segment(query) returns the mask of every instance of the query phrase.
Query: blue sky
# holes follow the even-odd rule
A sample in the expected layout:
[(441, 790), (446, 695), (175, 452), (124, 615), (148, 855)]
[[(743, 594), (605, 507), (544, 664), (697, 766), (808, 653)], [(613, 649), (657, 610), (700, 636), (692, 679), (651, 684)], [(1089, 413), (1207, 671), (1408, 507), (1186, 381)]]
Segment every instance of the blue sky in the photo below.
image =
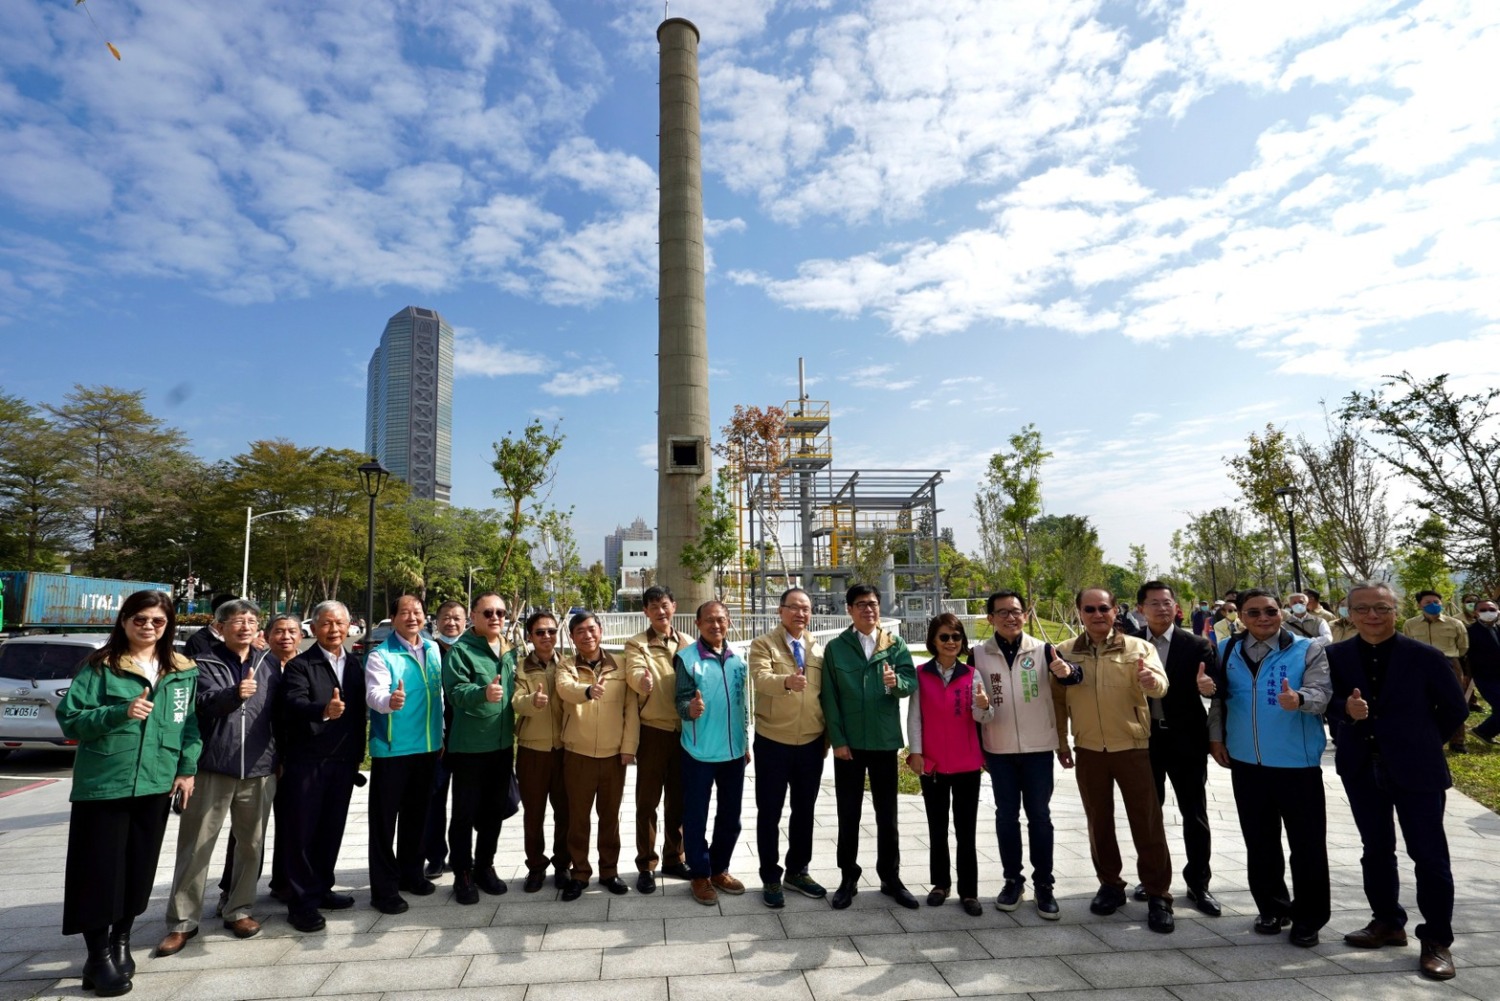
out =
[[(971, 494), (989, 454), (1030, 421), (1056, 456), (1043, 472), (1047, 511), (1090, 515), (1112, 561), (1140, 542), (1158, 564), (1184, 515), (1231, 499), (1221, 459), (1269, 420), (1320, 438), (1321, 406), (1392, 371), (1452, 372), (1462, 389), (1497, 385), (1500, 349), (1500, 7), (1454, 3), (994, 0), (676, 0), (670, 10), (700, 26), (712, 401), (717, 428), (735, 404), (779, 404), (795, 394), (796, 357), (806, 356), (812, 397), (831, 400), (837, 465), (951, 469), (938, 496), (962, 546), (975, 547)], [(538, 414), (568, 434), (552, 502), (572, 506), (585, 558), (601, 554), (603, 533), (654, 511), (656, 50), (660, 3), (425, 0), (348, 5), (87, 1), (118, 62), (71, 1), (13, 0), (0, 56), (0, 387), (35, 400), (58, 400), (75, 381), (136, 387), (211, 460), (236, 453), (255, 437), (360, 448), (366, 363), (387, 317), (408, 304), (437, 308), (458, 331), (453, 499), (475, 507), (491, 503), (490, 443)]]

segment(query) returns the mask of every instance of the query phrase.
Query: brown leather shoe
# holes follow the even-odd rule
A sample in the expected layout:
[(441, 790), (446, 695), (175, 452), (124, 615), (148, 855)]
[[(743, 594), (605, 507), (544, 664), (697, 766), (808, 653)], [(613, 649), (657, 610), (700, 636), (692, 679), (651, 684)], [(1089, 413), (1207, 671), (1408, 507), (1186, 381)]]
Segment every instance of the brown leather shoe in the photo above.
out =
[(230, 930), (237, 938), (246, 939), (253, 937), (259, 934), (261, 930), (261, 926), (254, 918), (248, 916), (232, 921), (225, 920), (224, 927)]
[(733, 895), (739, 895), (745, 892), (744, 884), (726, 871), (710, 877), (712, 885), (717, 891)]
[(691, 891), (694, 899), (701, 904), (710, 906), (717, 903), (717, 893), (711, 880), (706, 878), (692, 878), (691, 883)]
[(1422, 975), (1435, 980), (1449, 980), (1454, 978), (1456, 971), (1448, 948), (1424, 941), (1422, 944), (1419, 968)]
[(1389, 945), (1394, 946), (1405, 946), (1408, 941), (1405, 930), (1379, 920), (1372, 920), (1365, 928), (1346, 934), (1343, 939), (1347, 944), (1360, 948), (1377, 948)]
[(195, 928), (187, 932), (172, 932), (165, 936), (157, 946), (156, 953), (157, 957), (164, 957), (174, 955), (181, 951), (190, 939), (195, 938), (199, 930)]

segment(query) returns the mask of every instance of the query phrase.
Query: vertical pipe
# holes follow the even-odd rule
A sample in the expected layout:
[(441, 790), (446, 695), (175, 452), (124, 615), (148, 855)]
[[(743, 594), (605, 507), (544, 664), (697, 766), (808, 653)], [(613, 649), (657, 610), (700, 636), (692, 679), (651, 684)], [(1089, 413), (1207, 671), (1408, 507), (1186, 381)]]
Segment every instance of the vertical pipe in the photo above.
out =
[(714, 595), (712, 580), (694, 581), (681, 564), (682, 547), (697, 540), (701, 528), (697, 503), (699, 491), (711, 485), (710, 445), (698, 68), (699, 30), (685, 18), (667, 18), (656, 30), (660, 48), (659, 215), (658, 478), (658, 580), (672, 590), (681, 605), (691, 609)]
[(367, 595), (365, 625), (365, 630), (361, 638), (368, 655), (369, 649), (368, 637), (375, 624), (374, 613), (374, 591), (375, 581), (374, 577), (375, 555), (375, 497), (372, 493), (369, 498), (367, 557)]

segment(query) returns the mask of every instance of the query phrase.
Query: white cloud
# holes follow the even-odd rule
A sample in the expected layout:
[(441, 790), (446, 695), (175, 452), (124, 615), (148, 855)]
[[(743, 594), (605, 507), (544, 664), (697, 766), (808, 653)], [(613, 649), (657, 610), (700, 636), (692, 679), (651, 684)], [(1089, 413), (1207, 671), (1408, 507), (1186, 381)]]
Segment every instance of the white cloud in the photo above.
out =
[(539, 387), (543, 392), (557, 396), (586, 396), (601, 392), (612, 392), (618, 389), (622, 378), (607, 366), (599, 365), (580, 365), (558, 371), (546, 382)]
[(466, 328), (454, 328), (454, 377), (459, 378), (478, 376), (491, 377), (514, 375), (532, 375), (544, 373), (551, 367), (545, 356), (526, 351), (510, 349), (504, 343), (485, 341), (476, 332)]

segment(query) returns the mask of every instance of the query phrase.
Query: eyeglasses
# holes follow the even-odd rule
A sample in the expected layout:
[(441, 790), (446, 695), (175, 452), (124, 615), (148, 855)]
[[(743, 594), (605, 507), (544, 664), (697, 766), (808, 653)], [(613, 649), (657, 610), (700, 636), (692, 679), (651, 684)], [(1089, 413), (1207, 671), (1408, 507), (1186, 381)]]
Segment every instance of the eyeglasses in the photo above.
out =
[(778, 606), (782, 609), (795, 613), (811, 614), (811, 606), (807, 605), (798, 605), (785, 604)]
[(1102, 605), (1098, 606), (1086, 605), (1080, 609), (1083, 613), (1088, 615), (1099, 614), (1110, 614), (1114, 612), (1114, 607), (1110, 605)]
[(1387, 605), (1358, 605), (1350, 607), (1350, 612), (1354, 614), (1361, 615), (1373, 614), (1379, 616), (1384, 616), (1392, 614), (1397, 610), (1395, 606)]
[(489, 608), (478, 611), (480, 615), (486, 618), (505, 618), (507, 614), (507, 610), (503, 609), (497, 609)]
[(532, 631), (532, 636), (554, 636), (558, 635), (559, 631), (557, 628), (537, 628)]
[(1268, 609), (1248, 609), (1240, 612), (1241, 616), (1248, 619), (1271, 618), (1275, 618), (1281, 616), (1281, 610), (1277, 608), (1272, 608)]
[(962, 642), (965, 638), (962, 634), (948, 633), (938, 633), (935, 638), (939, 642), (947, 643), (950, 642)]
[(878, 601), (856, 601), (851, 607), (862, 610), (874, 610), (878, 611), (880, 606)]
[(989, 613), (992, 616), (1007, 618), (1019, 618), (1024, 615), (1024, 611), (1020, 609), (1003, 608), (994, 610)]
[(168, 620), (164, 617), (155, 617), (143, 615), (136, 615), (130, 620), (135, 627), (140, 628), (147, 628), (164, 629)]

